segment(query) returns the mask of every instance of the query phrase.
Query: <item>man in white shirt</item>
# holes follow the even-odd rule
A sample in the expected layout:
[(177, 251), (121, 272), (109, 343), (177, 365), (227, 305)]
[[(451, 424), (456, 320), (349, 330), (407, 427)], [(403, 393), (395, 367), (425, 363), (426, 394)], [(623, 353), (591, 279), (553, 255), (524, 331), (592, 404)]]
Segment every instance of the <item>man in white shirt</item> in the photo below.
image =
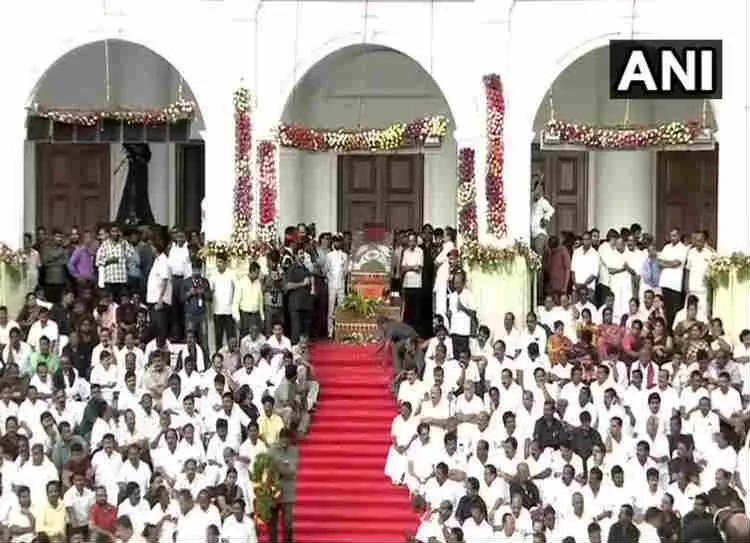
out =
[(583, 288), (593, 292), (596, 288), (597, 280), (599, 273), (600, 257), (598, 251), (593, 247), (590, 232), (584, 232), (582, 236), (582, 246), (574, 250), (572, 259), (571, 268), (573, 282), (577, 291)]
[(253, 519), (245, 514), (245, 504), (244, 500), (237, 498), (232, 504), (232, 514), (225, 519), (223, 523), (221, 532), (222, 540), (226, 543), (257, 543), (257, 536)]
[(27, 338), (27, 342), (35, 351), (39, 351), (39, 345), (41, 338), (46, 337), (50, 343), (50, 352), (56, 355), (59, 338), (59, 333), (58, 326), (54, 321), (49, 319), (49, 310), (42, 307), (39, 311), (39, 319), (31, 325)]
[(687, 283), (688, 295), (695, 295), (698, 299), (698, 310), (707, 315), (709, 311), (708, 302), (708, 287), (706, 281), (706, 275), (710, 262), (715, 253), (707, 246), (704, 232), (697, 232), (693, 237), (693, 245), (687, 252), (687, 256), (685, 266), (687, 273)]
[(403, 296), (403, 321), (414, 328), (420, 336), (427, 337), (431, 335), (424, 328), (424, 301), (422, 297), (422, 272), (424, 264), (424, 255), (422, 249), (417, 246), (417, 236), (414, 232), (409, 234), (408, 245), (403, 251), (401, 259), (402, 286)]
[(348, 273), (349, 265), (348, 255), (342, 249), (343, 237), (339, 234), (335, 234), (332, 239), (333, 249), (326, 254), (326, 267), (325, 271), (327, 280), (328, 292), (328, 304), (327, 329), (329, 337), (332, 338), (334, 333), (334, 316), (336, 308), (342, 303), (345, 295), (346, 279)]
[(551, 204), (544, 196), (544, 184), (541, 176), (533, 186), (531, 212), (531, 236), (533, 243), (534, 250), (540, 255), (544, 255), (547, 247), (548, 234), (547, 228), (555, 211)]
[(450, 321), (450, 331), (453, 344), (453, 351), (457, 357), (461, 353), (469, 353), (469, 340), (472, 330), (472, 323), (475, 318), (474, 302), (471, 292), (465, 288), (465, 283), (466, 279), (463, 271), (457, 271), (454, 276), (454, 290), (449, 294), (448, 301), (448, 317)]
[(684, 268), (687, 257), (687, 249), (681, 241), (680, 231), (677, 227), (670, 231), (670, 241), (662, 250), (658, 258), (659, 265), (662, 269), (659, 281), (659, 286), (662, 290), (668, 326), (672, 326), (677, 311), (682, 307), (682, 289)]
[(0, 306), (0, 350), (9, 343), (9, 338), (10, 330), (19, 326), (16, 321), (8, 319), (8, 308), (5, 306)]
[(215, 340), (214, 351), (218, 350), (225, 344), (224, 339), (228, 343), (230, 338), (235, 337), (235, 322), (233, 316), (233, 308), (235, 285), (234, 279), (231, 272), (227, 271), (227, 263), (225, 257), (219, 256), (216, 261), (216, 273), (210, 278), (213, 306), (213, 313)]
[(151, 310), (151, 321), (157, 337), (166, 338), (169, 332), (169, 308), (172, 303), (172, 284), (169, 260), (165, 253), (165, 241), (158, 236), (153, 240), (156, 256), (147, 279), (146, 296), (146, 302)]

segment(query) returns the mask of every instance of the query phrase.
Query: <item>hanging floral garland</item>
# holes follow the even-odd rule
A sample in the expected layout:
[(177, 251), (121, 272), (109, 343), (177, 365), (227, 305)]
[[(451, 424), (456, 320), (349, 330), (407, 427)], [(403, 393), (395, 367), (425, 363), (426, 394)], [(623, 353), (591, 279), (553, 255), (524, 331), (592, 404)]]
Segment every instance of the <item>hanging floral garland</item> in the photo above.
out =
[(476, 186), (475, 179), (475, 153), (474, 149), (468, 148), (461, 148), (458, 153), (459, 157), (458, 174), (457, 199), (458, 217), (458, 230), (463, 240), (472, 240), (477, 238)]
[(274, 247), (270, 244), (256, 240), (250, 241), (233, 241), (228, 242), (224, 241), (214, 241), (208, 242), (200, 249), (199, 253), (200, 259), (213, 258), (222, 258), (228, 260), (257, 260), (262, 257), (267, 255), (269, 251)]
[(192, 120), (196, 113), (196, 107), (194, 102), (185, 100), (179, 100), (160, 109), (133, 109), (67, 110), (46, 109), (35, 106), (29, 110), (29, 115), (65, 124), (91, 127), (97, 125), (100, 121), (109, 120), (121, 121), (130, 124), (156, 125), (176, 122), (182, 120)]
[(233, 241), (238, 243), (249, 242), (252, 228), (253, 191), (251, 169), (252, 130), (250, 113), (251, 107), (250, 90), (241, 86), (234, 94), (235, 126), (235, 176)]
[(729, 279), (730, 273), (734, 272), (740, 280), (750, 280), (750, 254), (741, 252), (735, 252), (728, 256), (716, 256), (711, 259), (706, 274), (706, 281), (713, 286), (717, 286)]
[(271, 241), (277, 237), (277, 230), (276, 226), (277, 216), (278, 181), (277, 176), (277, 144), (271, 141), (261, 141), (258, 147), (258, 158), (260, 193), (260, 212), (258, 230), (258, 237), (264, 241)]
[(534, 272), (539, 270), (542, 264), (541, 259), (538, 254), (526, 244), (518, 242), (511, 246), (502, 248), (485, 245), (481, 245), (476, 241), (472, 240), (461, 245), (460, 255), (464, 265), (469, 268), (478, 268), (485, 272), (495, 272), (502, 268), (506, 268), (512, 265), (518, 257), (524, 258), (530, 271)]
[(577, 145), (592, 149), (605, 150), (626, 150), (683, 145), (687, 146), (702, 143), (713, 143), (713, 135), (711, 130), (703, 126), (697, 121), (678, 121), (642, 127), (598, 127), (556, 120), (550, 120), (545, 126), (541, 133), (542, 142), (551, 145), (560, 144)]
[(486, 124), (488, 144), (487, 159), (486, 187), (488, 232), (497, 236), (504, 236), (507, 232), (505, 217), (504, 178), (504, 126), (505, 104), (501, 80), (495, 73), (484, 77), (487, 113)]
[(448, 119), (443, 116), (433, 116), (420, 119), (407, 123), (403, 122), (395, 123), (387, 127), (376, 129), (336, 130), (314, 129), (299, 125), (281, 124), (278, 129), (278, 139), (281, 146), (311, 152), (325, 152), (384, 151), (420, 147), (433, 140), (440, 141), (447, 133)]

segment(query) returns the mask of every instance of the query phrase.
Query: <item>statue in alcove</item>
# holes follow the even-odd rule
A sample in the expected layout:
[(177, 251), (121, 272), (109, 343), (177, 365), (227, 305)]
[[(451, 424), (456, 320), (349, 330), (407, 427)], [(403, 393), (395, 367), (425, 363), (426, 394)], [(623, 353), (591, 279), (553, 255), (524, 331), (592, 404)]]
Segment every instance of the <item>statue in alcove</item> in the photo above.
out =
[(120, 167), (127, 161), (128, 168), (126, 180), (117, 214), (117, 222), (129, 226), (149, 225), (154, 223), (154, 216), (150, 205), (148, 191), (148, 165), (152, 157), (149, 145), (144, 143), (123, 144), (126, 155)]

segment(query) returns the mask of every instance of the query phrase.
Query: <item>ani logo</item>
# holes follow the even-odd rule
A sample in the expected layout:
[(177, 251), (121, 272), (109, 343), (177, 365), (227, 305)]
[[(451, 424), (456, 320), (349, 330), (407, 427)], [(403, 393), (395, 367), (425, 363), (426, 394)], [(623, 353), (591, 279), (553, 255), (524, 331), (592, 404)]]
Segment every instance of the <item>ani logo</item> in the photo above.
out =
[(720, 99), (722, 94), (722, 40), (672, 40), (656, 41), (612, 40), (609, 47), (610, 67), (610, 99), (617, 99)]

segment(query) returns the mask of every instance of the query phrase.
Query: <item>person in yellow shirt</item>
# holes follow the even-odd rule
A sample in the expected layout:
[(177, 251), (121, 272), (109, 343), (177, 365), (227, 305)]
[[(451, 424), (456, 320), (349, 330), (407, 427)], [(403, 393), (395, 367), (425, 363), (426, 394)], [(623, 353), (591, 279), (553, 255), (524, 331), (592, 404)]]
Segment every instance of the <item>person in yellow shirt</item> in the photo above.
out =
[(269, 446), (274, 444), (278, 441), (279, 435), (284, 426), (283, 420), (274, 410), (275, 401), (273, 397), (269, 396), (265, 396), (262, 401), (263, 407), (263, 413), (258, 417), (259, 437)]
[(247, 335), (252, 324), (256, 324), (261, 330), (263, 321), (264, 300), (262, 284), (260, 277), (260, 267), (257, 262), (251, 262), (249, 266), (249, 271), (247, 276), (243, 277), (238, 281), (233, 301), (233, 315), (234, 319), (239, 321), (240, 338)]
[(38, 533), (45, 532), (53, 542), (65, 542), (67, 518), (66, 508), (60, 498), (60, 483), (57, 481), (49, 481), (46, 486), (47, 498), (47, 503), (42, 504), (38, 509), (36, 517), (37, 522), (36, 527)]

